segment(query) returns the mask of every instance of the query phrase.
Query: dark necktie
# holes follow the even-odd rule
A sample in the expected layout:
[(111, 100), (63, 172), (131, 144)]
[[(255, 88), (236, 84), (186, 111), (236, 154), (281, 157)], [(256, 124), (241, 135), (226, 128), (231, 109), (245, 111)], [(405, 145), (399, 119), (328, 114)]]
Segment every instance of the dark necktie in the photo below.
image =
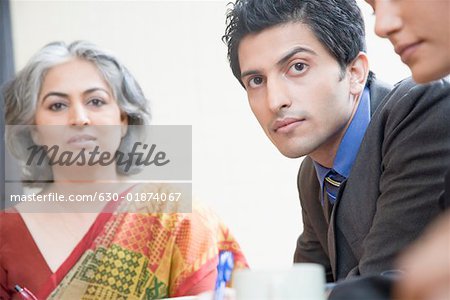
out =
[(328, 194), (328, 198), (331, 204), (334, 204), (336, 200), (338, 194), (339, 188), (342, 182), (345, 178), (333, 170), (332, 170), (325, 176), (324, 185), (324, 191)]

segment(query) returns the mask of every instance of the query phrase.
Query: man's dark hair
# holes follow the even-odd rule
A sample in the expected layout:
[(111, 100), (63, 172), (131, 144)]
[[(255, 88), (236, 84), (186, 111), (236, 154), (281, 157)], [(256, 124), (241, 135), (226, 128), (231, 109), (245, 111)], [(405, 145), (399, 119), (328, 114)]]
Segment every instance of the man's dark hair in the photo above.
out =
[(236, 0), (235, 4), (229, 3), (233, 6), (228, 10), (226, 21), (227, 25), (225, 35), (221, 38), (228, 45), (228, 58), (233, 74), (241, 82), (241, 73), (238, 56), (238, 49), (240, 42), (246, 35), (258, 33), (265, 29), (278, 25), (293, 22), (299, 22), (305, 24), (311, 29), (315, 36), (338, 62), (342, 71), (354, 60), (360, 51), (366, 51), (364, 22), (359, 8), (354, 0)]

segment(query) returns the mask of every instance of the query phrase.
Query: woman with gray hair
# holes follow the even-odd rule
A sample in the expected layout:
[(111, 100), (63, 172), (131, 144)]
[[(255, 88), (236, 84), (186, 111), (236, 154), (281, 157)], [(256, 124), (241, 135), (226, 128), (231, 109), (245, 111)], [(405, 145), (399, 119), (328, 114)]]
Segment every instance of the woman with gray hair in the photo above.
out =
[[(137, 145), (145, 147), (140, 141), (145, 135), (145, 127), (150, 121), (149, 104), (137, 82), (125, 67), (112, 55), (87, 42), (79, 41), (68, 45), (61, 42), (52, 43), (42, 48), (4, 89), (6, 117), (6, 140), (11, 151), (22, 163), (24, 183), (33, 188), (39, 188), (39, 192), (19, 197), (23, 202), (0, 213), (1, 242), (0, 253), (0, 299), (19, 298), (25, 294), (34, 294), (36, 298), (65, 299), (153, 299), (194, 294), (213, 289), (216, 280), (218, 253), (222, 250), (233, 250), (236, 269), (247, 265), (239, 246), (223, 223), (209, 210), (196, 203), (192, 206), (192, 213), (179, 213), (178, 190), (168, 184), (158, 185), (131, 181), (129, 176), (139, 171), (139, 160), (131, 160)], [(90, 199), (88, 203), (79, 200)]]
[[(19, 74), (15, 80), (11, 81), (5, 89), (6, 113), (5, 112), (6, 125), (36, 125), (35, 116), (39, 101), (38, 97), (43, 85), (45, 76), (51, 68), (64, 63), (74, 58), (79, 58), (94, 65), (104, 79), (106, 84), (111, 91), (111, 96), (116, 99), (118, 108), (132, 130), (125, 135), (118, 150), (125, 153), (130, 152), (130, 146), (136, 138), (135, 132), (139, 125), (149, 125), (151, 120), (148, 101), (145, 97), (139, 85), (127, 69), (112, 55), (85, 41), (79, 41), (67, 46), (63, 43), (59, 42), (49, 44), (36, 54)], [(28, 126), (9, 126), (6, 132), (8, 145), (19, 161), (26, 162), (30, 155), (28, 147), (35, 145)], [(53, 179), (52, 171), (48, 163), (37, 164), (34, 160), (31, 164), (23, 164), (25, 183), (30, 186), (42, 186), (42, 181), (48, 181)], [(125, 170), (118, 165), (118, 172), (123, 174)], [(127, 173), (134, 173), (137, 166), (133, 166), (132, 170)], [(44, 124), (41, 129), (46, 129)], [(65, 125), (58, 123), (61, 127)]]

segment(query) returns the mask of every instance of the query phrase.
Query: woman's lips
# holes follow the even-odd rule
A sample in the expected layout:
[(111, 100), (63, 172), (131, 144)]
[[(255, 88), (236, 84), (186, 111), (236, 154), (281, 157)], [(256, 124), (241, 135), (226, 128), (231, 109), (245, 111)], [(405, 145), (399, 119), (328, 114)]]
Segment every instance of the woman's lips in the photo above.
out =
[(406, 44), (402, 44), (395, 47), (395, 51), (401, 58), (401, 60), (405, 63), (407, 63), (408, 60), (417, 49), (420, 45), (422, 42), (420, 41), (418, 42)]
[(83, 134), (81, 135), (76, 135), (71, 137), (67, 142), (67, 144), (74, 146), (82, 147), (85, 146), (90, 146), (94, 144), (97, 139), (94, 136), (90, 135)]

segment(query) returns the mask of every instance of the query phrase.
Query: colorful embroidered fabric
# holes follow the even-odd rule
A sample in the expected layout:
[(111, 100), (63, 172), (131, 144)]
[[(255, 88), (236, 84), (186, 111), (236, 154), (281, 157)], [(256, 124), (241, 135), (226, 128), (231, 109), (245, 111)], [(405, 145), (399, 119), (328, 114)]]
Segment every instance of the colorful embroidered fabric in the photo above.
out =
[[(191, 213), (113, 213), (100, 233), (51, 294), (48, 299), (156, 299), (186, 295), (196, 284), (200, 284), (205, 277), (216, 269), (218, 260), (218, 253), (222, 250), (229, 250), (233, 252), (235, 260), (235, 269), (247, 267), (247, 263), (237, 243), (226, 227), (212, 211), (194, 202)], [(145, 186), (140, 188), (145, 191)], [(209, 288), (213, 289), (214, 285)]]

